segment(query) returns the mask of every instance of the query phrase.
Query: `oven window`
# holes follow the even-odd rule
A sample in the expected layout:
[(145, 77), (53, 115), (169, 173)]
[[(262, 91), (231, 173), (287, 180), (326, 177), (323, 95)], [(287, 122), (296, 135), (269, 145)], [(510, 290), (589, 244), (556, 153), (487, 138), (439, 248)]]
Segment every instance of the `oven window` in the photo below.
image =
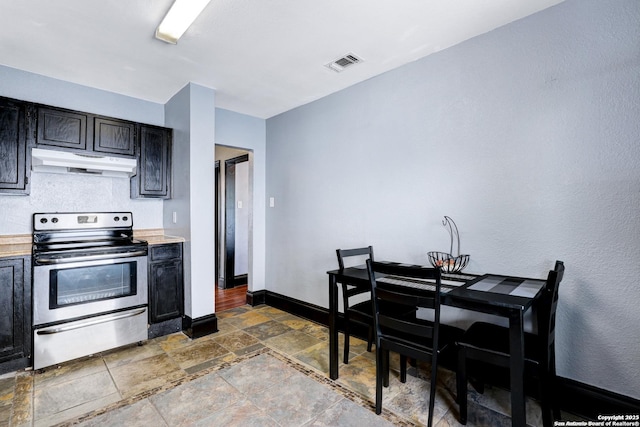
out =
[(136, 291), (136, 262), (91, 266), (54, 270), (50, 271), (50, 309), (55, 308), (135, 295)]

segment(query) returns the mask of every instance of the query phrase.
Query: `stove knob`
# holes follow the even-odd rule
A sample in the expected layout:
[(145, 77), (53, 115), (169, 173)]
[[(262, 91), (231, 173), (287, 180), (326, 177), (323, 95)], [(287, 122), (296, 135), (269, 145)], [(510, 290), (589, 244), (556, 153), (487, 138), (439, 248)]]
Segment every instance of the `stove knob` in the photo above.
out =
[(128, 219), (128, 217), (127, 216), (123, 216), (122, 219), (123, 221), (127, 221)]
[(117, 222), (121, 219), (117, 216), (113, 218), (115, 222)]
[(51, 219), (52, 223), (56, 223), (58, 222), (58, 218), (55, 217)]
[(40, 221), (40, 223), (45, 224), (49, 221), (45, 218), (41, 218)]

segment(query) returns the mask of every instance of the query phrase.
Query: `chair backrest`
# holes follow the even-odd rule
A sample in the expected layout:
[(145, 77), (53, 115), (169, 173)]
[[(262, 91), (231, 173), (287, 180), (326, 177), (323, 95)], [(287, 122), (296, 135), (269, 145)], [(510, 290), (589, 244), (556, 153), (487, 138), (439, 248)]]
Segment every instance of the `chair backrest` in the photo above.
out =
[(549, 272), (543, 293), (537, 305), (537, 319), (538, 337), (541, 348), (539, 357), (541, 363), (549, 365), (554, 355), (555, 347), (555, 335), (556, 313), (559, 291), (559, 285), (563, 278), (565, 268), (563, 261), (556, 261), (554, 269)]
[[(416, 343), (424, 346), (425, 340), (432, 341), (432, 348), (438, 348), (441, 295), (441, 274), (440, 269), (366, 261), (371, 285), (374, 315), (374, 325), (376, 332), (376, 345), (381, 345), (382, 340), (386, 342), (385, 347), (393, 351), (397, 351), (410, 357), (420, 357), (414, 352)], [(434, 313), (433, 322), (425, 322), (405, 314), (417, 307), (432, 308)], [(416, 287), (398, 285), (396, 281), (404, 281), (413, 282), (429, 280), (433, 290)], [(392, 311), (380, 310), (386, 304), (393, 304), (396, 308)], [(406, 306), (407, 310), (398, 309), (397, 306)]]
[[(372, 245), (367, 247), (348, 249), (337, 249), (336, 252), (340, 271), (345, 269), (345, 260), (350, 257), (352, 262), (348, 267), (355, 265), (360, 265), (368, 259), (373, 261), (374, 257)], [(358, 295), (370, 292), (369, 288), (357, 287), (353, 287), (349, 282), (343, 281), (341, 283), (342, 287), (343, 303), (344, 309), (347, 310), (350, 305), (349, 299)]]
[(367, 257), (361, 260), (363, 262), (367, 259), (374, 260), (373, 249), (371, 245), (367, 247), (350, 249), (338, 249), (336, 250), (338, 261), (340, 271), (345, 268), (345, 258), (354, 257)]

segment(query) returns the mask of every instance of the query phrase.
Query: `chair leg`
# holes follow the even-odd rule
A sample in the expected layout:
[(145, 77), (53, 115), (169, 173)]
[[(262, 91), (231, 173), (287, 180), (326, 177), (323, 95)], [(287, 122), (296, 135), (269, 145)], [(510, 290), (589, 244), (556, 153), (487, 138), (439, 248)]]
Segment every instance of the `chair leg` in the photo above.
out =
[(348, 364), (350, 345), (350, 341), (349, 336), (350, 338), (349, 322), (350, 324), (348, 317), (345, 316), (344, 329), (344, 349), (343, 360), (344, 364)]
[(389, 387), (389, 378), (390, 364), (389, 359), (390, 355), (388, 350), (384, 350), (383, 353), (383, 383), (384, 387)]
[(373, 333), (373, 327), (371, 326), (369, 326), (368, 331), (368, 339), (367, 352), (371, 352), (372, 351)]
[(484, 374), (482, 371), (483, 367), (479, 369), (474, 369), (474, 376), (468, 376), (468, 382), (479, 394), (483, 394), (485, 390), (485, 385)]
[(405, 355), (401, 355), (400, 358), (400, 379), (401, 383), (406, 383), (407, 371), (407, 358)]
[(385, 370), (384, 365), (384, 352), (385, 351), (376, 346), (376, 397), (375, 410), (376, 414), (380, 414), (382, 407), (382, 391), (384, 379), (384, 374)]
[(538, 365), (539, 389), (543, 423), (543, 427), (550, 427), (554, 425), (554, 421), (560, 419), (560, 412), (558, 404), (555, 383), (556, 376), (555, 365), (555, 352), (553, 348), (547, 365), (545, 362)]
[(557, 403), (557, 396), (555, 392), (555, 386), (554, 381), (555, 377), (554, 360), (550, 360), (550, 365), (546, 367), (544, 363), (538, 365), (539, 389), (543, 423), (543, 427), (550, 427), (554, 425), (554, 420), (560, 418), (559, 409)]
[(547, 373), (542, 372), (540, 375), (539, 382), (540, 400), (542, 415), (543, 427), (551, 427), (554, 425), (553, 418), (553, 413), (551, 405), (551, 401), (552, 397), (550, 394), (554, 391), (550, 388), (549, 377)]
[(556, 391), (556, 381), (557, 377), (556, 375), (555, 352), (555, 347), (552, 351), (552, 355), (550, 369), (550, 389), (552, 390), (551, 399), (551, 403), (553, 416), (554, 420), (560, 420), (561, 416), (558, 398)]
[(479, 394), (483, 394), (485, 389), (485, 387), (484, 380), (480, 378), (469, 378), (469, 382), (473, 387)]
[(459, 405), (459, 422), (464, 425), (466, 425), (467, 419), (467, 388), (466, 365), (466, 351), (464, 347), (459, 347), (458, 352), (458, 362), (456, 380), (457, 378), (457, 401)]
[(433, 414), (436, 394), (437, 382), (437, 352), (434, 352), (431, 362), (432, 363), (431, 372), (430, 396), (429, 400), (428, 427), (432, 427), (433, 421)]

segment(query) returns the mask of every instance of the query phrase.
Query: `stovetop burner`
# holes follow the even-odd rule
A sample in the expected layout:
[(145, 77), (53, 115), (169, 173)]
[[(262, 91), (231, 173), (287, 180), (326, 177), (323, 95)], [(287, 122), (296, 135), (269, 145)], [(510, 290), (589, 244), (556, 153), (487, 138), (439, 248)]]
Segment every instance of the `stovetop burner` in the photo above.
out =
[(130, 238), (125, 239), (111, 240), (81, 241), (70, 241), (60, 242), (50, 241), (35, 243), (38, 251), (60, 251), (99, 248), (116, 248), (140, 245), (145, 245), (146, 241)]
[(50, 258), (54, 256), (58, 258), (88, 254), (122, 253), (147, 249), (147, 242), (133, 238), (133, 227), (132, 214), (128, 212), (110, 212), (106, 213), (38, 213), (33, 216), (33, 253), (36, 258), (45, 254)]
[(54, 242), (56, 243), (47, 242), (34, 244), (33, 251), (35, 255), (44, 254), (50, 255), (58, 253), (81, 254), (112, 253), (121, 253), (129, 251), (144, 250), (148, 245), (146, 241), (134, 239), (128, 239), (126, 240), (77, 242)]

